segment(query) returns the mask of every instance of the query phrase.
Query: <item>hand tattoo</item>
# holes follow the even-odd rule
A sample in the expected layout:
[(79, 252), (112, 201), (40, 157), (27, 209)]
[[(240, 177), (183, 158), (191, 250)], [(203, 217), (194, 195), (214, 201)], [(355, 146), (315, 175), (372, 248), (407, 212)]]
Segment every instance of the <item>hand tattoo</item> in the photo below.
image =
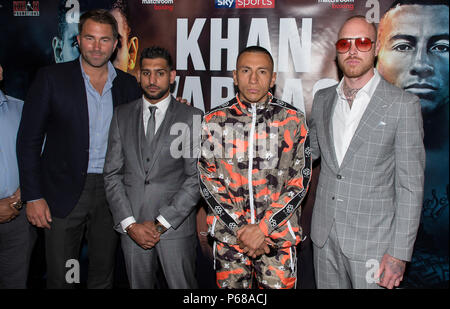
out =
[(402, 276), (404, 272), (405, 268), (405, 263), (402, 261), (393, 259), (389, 259), (387, 262), (387, 265), (393, 274), (397, 276)]

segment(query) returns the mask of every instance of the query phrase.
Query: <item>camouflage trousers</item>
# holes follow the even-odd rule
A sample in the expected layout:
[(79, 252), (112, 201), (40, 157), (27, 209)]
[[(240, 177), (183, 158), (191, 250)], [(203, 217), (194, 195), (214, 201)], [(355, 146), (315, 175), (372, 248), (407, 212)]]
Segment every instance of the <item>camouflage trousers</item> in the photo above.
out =
[(219, 288), (230, 289), (251, 289), (254, 278), (258, 288), (265, 289), (290, 289), (295, 288), (297, 276), (296, 269), (297, 258), (295, 246), (284, 248), (273, 249), (268, 255), (264, 254), (255, 259), (246, 256), (240, 248), (236, 245), (232, 245), (220, 242), (215, 242), (214, 248), (214, 252), (216, 275), (216, 281)]

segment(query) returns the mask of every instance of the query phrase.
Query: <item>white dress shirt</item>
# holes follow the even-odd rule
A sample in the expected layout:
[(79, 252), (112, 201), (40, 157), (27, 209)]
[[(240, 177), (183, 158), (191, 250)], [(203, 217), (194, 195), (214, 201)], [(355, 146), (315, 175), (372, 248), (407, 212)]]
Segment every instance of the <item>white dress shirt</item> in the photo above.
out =
[(157, 107), (155, 115), (155, 136), (156, 134), (158, 129), (163, 121), (168, 107), (172, 97), (172, 95), (168, 94), (170, 95), (166, 98), (154, 104), (151, 104), (143, 95), (143, 116), (144, 132), (147, 132), (147, 129), (148, 121), (150, 117), (150, 111), (148, 107), (153, 106)]
[(350, 107), (344, 94), (342, 88), (344, 83), (344, 79), (342, 79), (336, 90), (338, 94), (338, 98), (332, 117), (332, 124), (334, 145), (336, 156), (339, 166), (340, 166), (342, 162), (359, 123), (380, 81), (380, 76), (376, 69), (374, 69), (374, 76), (368, 81), (364, 87), (360, 89), (356, 95), (351, 108)]
[[(149, 107), (152, 106), (156, 106), (157, 108), (155, 114), (155, 136), (158, 129), (163, 121), (165, 117), (166, 112), (171, 100), (172, 96), (170, 93), (168, 97), (152, 105), (143, 95), (143, 118), (144, 132), (147, 132), (147, 127), (150, 116), (150, 112)], [(127, 228), (130, 224), (137, 222), (133, 216), (130, 216), (121, 221), (121, 226), (125, 233)], [(165, 228), (169, 229), (172, 225), (164, 219), (160, 214), (157, 219)]]

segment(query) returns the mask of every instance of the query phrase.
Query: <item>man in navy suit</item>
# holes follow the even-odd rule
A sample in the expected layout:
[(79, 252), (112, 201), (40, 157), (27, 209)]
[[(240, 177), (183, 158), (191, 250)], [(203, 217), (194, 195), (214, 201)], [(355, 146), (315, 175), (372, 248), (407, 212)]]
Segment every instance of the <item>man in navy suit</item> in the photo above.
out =
[(87, 283), (87, 288), (112, 288), (114, 261), (118, 236), (113, 229), (113, 220), (106, 201), (102, 174), (107, 145), (108, 132), (114, 106), (132, 101), (140, 97), (141, 92), (135, 78), (113, 67), (109, 60), (116, 47), (118, 39), (117, 22), (111, 14), (104, 10), (95, 10), (84, 13), (80, 18), (78, 41), (81, 56), (76, 60), (43, 68), (38, 72), (25, 101), (17, 141), (17, 151), (22, 198), (27, 204), (27, 217), (32, 224), (45, 229), (47, 272), (47, 288), (65, 288), (74, 287), (67, 273), (73, 264), (73, 259), (78, 260), (82, 236), (85, 232), (88, 244), (89, 269)]

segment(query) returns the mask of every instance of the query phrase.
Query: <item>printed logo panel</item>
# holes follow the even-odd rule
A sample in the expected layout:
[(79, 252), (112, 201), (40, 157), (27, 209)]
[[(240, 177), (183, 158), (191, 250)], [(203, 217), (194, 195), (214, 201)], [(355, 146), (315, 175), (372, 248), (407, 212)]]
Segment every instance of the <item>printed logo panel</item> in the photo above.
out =
[(245, 8), (274, 8), (275, 6), (275, 0), (215, 0), (215, 7), (218, 8), (236, 8), (240, 9)]

